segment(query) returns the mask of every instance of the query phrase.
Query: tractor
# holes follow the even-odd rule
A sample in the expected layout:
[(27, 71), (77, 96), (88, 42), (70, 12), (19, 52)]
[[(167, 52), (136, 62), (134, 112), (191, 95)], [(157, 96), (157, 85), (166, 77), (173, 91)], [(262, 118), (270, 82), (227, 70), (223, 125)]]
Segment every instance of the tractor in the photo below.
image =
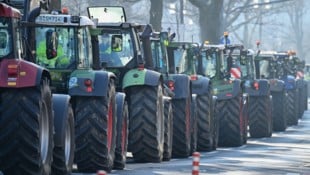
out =
[[(201, 60), (199, 61), (198, 72), (203, 75), (209, 78), (213, 86), (212, 93), (217, 97), (216, 114), (218, 118), (219, 131), (218, 132), (218, 146), (240, 146), (246, 143), (247, 139), (248, 103), (248, 96), (242, 91), (241, 74), (240, 69), (234, 64), (236, 59), (238, 60), (243, 57), (243, 49), (242, 45), (222, 44), (216, 45), (212, 45), (205, 41), (200, 47)], [(236, 54), (237, 50), (239, 54)]]
[(255, 64), (255, 71), (257, 79), (267, 79), (269, 82), (270, 90), (272, 98), (272, 113), (273, 127), (273, 131), (285, 131), (287, 127), (287, 117), (288, 113), (287, 104), (288, 103), (287, 98), (287, 93), (285, 89), (285, 82), (281, 78), (283, 75), (283, 68), (282, 63), (277, 60), (275, 56), (276, 52), (272, 51), (259, 51), (255, 56), (254, 60)]
[[(73, 160), (74, 144), (73, 140), (74, 134), (74, 121), (73, 114), (70, 102), (70, 96), (63, 94), (52, 94), (51, 89), (52, 80), (50, 71), (43, 67), (32, 63), (31, 58), (26, 55), (26, 51), (23, 38), (20, 22), (26, 18), (28, 8), (24, 9), (25, 14), (23, 16), (17, 8), (29, 7), (29, 1), (4, 1), (0, 3), (0, 52), (1, 64), (0, 69), (1, 73), (0, 84), (0, 115), (0, 169), (5, 174), (27, 174), (31, 175), (60, 174), (67, 174), (71, 172)], [(45, 6), (45, 10), (50, 10), (51, 6), (46, 5), (51, 2), (42, 2), (41, 4)]]
[[(98, 58), (92, 56), (93, 49), (92, 40), (96, 40), (96, 36), (92, 36), (90, 32), (90, 28), (94, 28), (95, 24), (92, 20), (85, 16), (71, 16), (65, 9), (61, 11), (44, 11), (41, 6), (30, 11), (26, 21), (23, 21), (22, 25), (25, 29), (26, 36), (25, 44), (27, 47), (27, 57), (35, 63), (49, 70), (51, 74), (51, 87), (53, 93), (67, 94), (71, 97), (70, 102), (73, 108), (74, 119), (75, 137), (70, 139), (75, 143), (74, 161), (79, 172), (95, 172), (100, 169), (107, 171), (111, 171), (117, 156), (115, 151), (118, 143), (120, 143), (120, 149), (125, 141), (121, 138), (122, 134), (126, 134), (126, 129), (127, 121), (122, 119), (126, 114), (125, 94), (115, 92), (115, 82), (116, 78), (114, 74), (97, 68), (93, 65), (98, 62)], [(125, 132), (119, 132), (119, 135), (115, 134), (117, 129)]]
[[(152, 29), (150, 25), (142, 25), (126, 22), (126, 15), (123, 7), (103, 7), (97, 6), (95, 7), (88, 7), (88, 15), (95, 21), (97, 21), (97, 28), (93, 29), (93, 33), (97, 33), (98, 48), (93, 52), (94, 56), (100, 58), (100, 64), (94, 64), (105, 70), (113, 72), (116, 76), (115, 82), (117, 92), (125, 92), (128, 106), (129, 123), (128, 128), (128, 151), (132, 153), (134, 161), (139, 162), (160, 162), (163, 160), (164, 144), (164, 124), (165, 120), (164, 115), (164, 100), (167, 96), (165, 90), (162, 74), (154, 70), (154, 65), (152, 57), (150, 38), (152, 34)], [(124, 164), (127, 159), (124, 159)]]
[[(169, 70), (176, 75), (187, 75), (190, 79), (190, 87), (189, 91), (192, 95), (191, 103), (191, 118), (190, 122), (191, 130), (191, 150), (194, 151), (196, 150), (201, 151), (211, 151), (217, 149), (217, 138), (218, 134), (217, 129), (217, 120), (214, 111), (215, 107), (216, 99), (212, 94), (212, 86), (211, 82), (209, 78), (201, 75), (198, 71), (197, 67), (197, 63), (199, 59), (199, 46), (197, 43), (187, 42), (181, 42), (171, 41), (167, 48), (168, 52), (169, 64)], [(174, 144), (173, 151), (180, 146), (180, 141), (175, 143), (176, 137), (174, 137)], [(180, 110), (183, 108), (180, 106), (175, 106), (174, 110)], [(176, 119), (178, 115), (175, 112), (174, 118)], [(175, 127), (179, 129), (180, 125), (175, 125)], [(181, 121), (185, 119), (179, 119)], [(185, 140), (180, 140), (183, 142)]]
[(249, 122), (249, 133), (252, 138), (271, 137), (273, 129), (272, 110), (272, 97), (271, 95), (269, 81), (256, 76), (255, 68), (255, 64), (254, 60), (257, 55), (259, 55), (259, 50), (257, 54), (252, 50), (245, 50), (246, 53), (239, 59), (235, 60), (240, 67), (241, 71), (242, 88), (244, 93), (248, 94), (249, 98), (248, 118)]

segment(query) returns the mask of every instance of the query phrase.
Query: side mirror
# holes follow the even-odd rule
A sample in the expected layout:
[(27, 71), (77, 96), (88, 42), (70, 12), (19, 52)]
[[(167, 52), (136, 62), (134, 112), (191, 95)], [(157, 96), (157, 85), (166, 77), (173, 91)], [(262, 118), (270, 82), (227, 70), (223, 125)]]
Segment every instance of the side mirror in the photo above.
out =
[(113, 35), (112, 38), (112, 51), (114, 52), (118, 52), (122, 51), (123, 45), (123, 39), (122, 35)]
[(57, 55), (58, 40), (56, 32), (50, 30), (46, 32), (46, 53), (47, 59), (52, 59), (56, 57)]

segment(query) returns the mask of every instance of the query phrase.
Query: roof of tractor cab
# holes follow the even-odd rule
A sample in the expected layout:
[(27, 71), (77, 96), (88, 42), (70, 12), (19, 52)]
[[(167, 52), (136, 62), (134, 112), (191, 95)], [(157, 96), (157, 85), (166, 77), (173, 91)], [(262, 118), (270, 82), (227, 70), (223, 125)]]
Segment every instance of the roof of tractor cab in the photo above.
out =
[(21, 14), (19, 10), (10, 6), (6, 5), (8, 4), (2, 3), (0, 1), (0, 16), (3, 17), (7, 17), (20, 18), (21, 16)]
[(36, 24), (40, 24), (58, 26), (93, 26), (95, 25), (93, 21), (87, 17), (85, 16), (74, 16), (66, 14), (40, 14), (36, 19)]

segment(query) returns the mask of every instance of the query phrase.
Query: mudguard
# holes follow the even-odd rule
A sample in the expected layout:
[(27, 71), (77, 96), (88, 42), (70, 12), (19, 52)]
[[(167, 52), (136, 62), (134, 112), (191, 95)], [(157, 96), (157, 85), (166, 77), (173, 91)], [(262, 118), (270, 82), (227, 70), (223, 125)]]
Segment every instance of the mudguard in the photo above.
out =
[(222, 100), (231, 99), (237, 96), (241, 93), (242, 93), (241, 82), (242, 81), (238, 79), (234, 79), (229, 85), (226, 81), (226, 85), (214, 85), (213, 87), (213, 91), (214, 95), (216, 95), (218, 100)]
[(296, 81), (294, 76), (289, 75), (284, 78), (285, 88), (287, 90), (295, 89), (296, 87)]
[[(257, 79), (259, 80), (249, 81), (245, 81), (244, 85), (245, 89), (245, 93), (248, 93), (250, 97), (251, 96), (265, 96), (270, 94), (270, 88), (269, 81), (266, 79)], [(256, 90), (253, 84), (254, 82), (258, 82), (259, 88)]]
[[(69, 95), (74, 96), (106, 96), (107, 94), (109, 82), (111, 78), (113, 79), (116, 77), (113, 73), (105, 71), (99, 70), (98, 71), (92, 70), (76, 70), (71, 73), (69, 83), (69, 92), (68, 90)], [(88, 80), (91, 80), (91, 86), (87, 87), (84, 82)]]
[(152, 70), (144, 69), (132, 69), (126, 73), (123, 79), (123, 87), (121, 88), (125, 89), (131, 86), (143, 85), (156, 86), (158, 85), (161, 77), (161, 74)]
[(33, 63), (24, 60), (18, 59), (4, 59), (1, 61), (0, 68), (0, 87), (13, 88), (17, 88), (30, 87), (39, 86), (43, 75), (49, 78), (50, 80), (50, 75), (47, 69), (41, 67)]
[(181, 99), (188, 98), (191, 93), (190, 84), (190, 80), (188, 75), (182, 74), (169, 74), (169, 76), (168, 80), (165, 80), (165, 82), (170, 80), (174, 81), (174, 88), (173, 92), (174, 94), (173, 99)]
[(270, 91), (275, 92), (281, 92), (285, 89), (284, 88), (285, 85), (283, 80), (274, 79), (270, 79), (269, 81), (270, 87)]
[(197, 80), (191, 80), (192, 86), (192, 93), (199, 95), (201, 95), (208, 94), (209, 92), (210, 84), (210, 80), (209, 78), (198, 75), (197, 78)]
[(64, 142), (65, 132), (67, 121), (68, 116), (67, 111), (68, 113), (68, 108), (71, 107), (70, 104), (70, 97), (69, 95), (59, 94), (53, 94), (53, 101), (54, 119), (54, 129), (55, 127), (54, 142), (55, 146), (60, 146), (64, 145), (63, 141)]

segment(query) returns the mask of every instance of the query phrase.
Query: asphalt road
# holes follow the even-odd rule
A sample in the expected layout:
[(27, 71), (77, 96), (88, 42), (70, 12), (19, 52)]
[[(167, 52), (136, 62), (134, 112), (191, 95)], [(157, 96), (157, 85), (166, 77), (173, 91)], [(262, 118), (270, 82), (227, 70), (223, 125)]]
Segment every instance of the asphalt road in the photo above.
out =
[[(243, 146), (235, 148), (218, 148), (217, 151), (211, 152), (201, 152), (200, 165), (200, 175), (212, 175), (216, 174), (227, 175), (264, 175), (268, 174), (277, 175), (310, 175), (310, 111), (305, 111), (303, 117), (297, 126), (288, 127), (288, 129), (284, 132), (273, 133), (271, 138), (249, 139), (247, 144)], [(110, 174), (119, 175), (188, 175), (192, 173), (192, 157), (185, 159), (173, 159), (169, 162), (155, 163), (135, 163), (129, 158), (125, 169), (120, 171), (113, 170)], [(82, 173), (72, 173), (75, 175), (87, 175)]]

